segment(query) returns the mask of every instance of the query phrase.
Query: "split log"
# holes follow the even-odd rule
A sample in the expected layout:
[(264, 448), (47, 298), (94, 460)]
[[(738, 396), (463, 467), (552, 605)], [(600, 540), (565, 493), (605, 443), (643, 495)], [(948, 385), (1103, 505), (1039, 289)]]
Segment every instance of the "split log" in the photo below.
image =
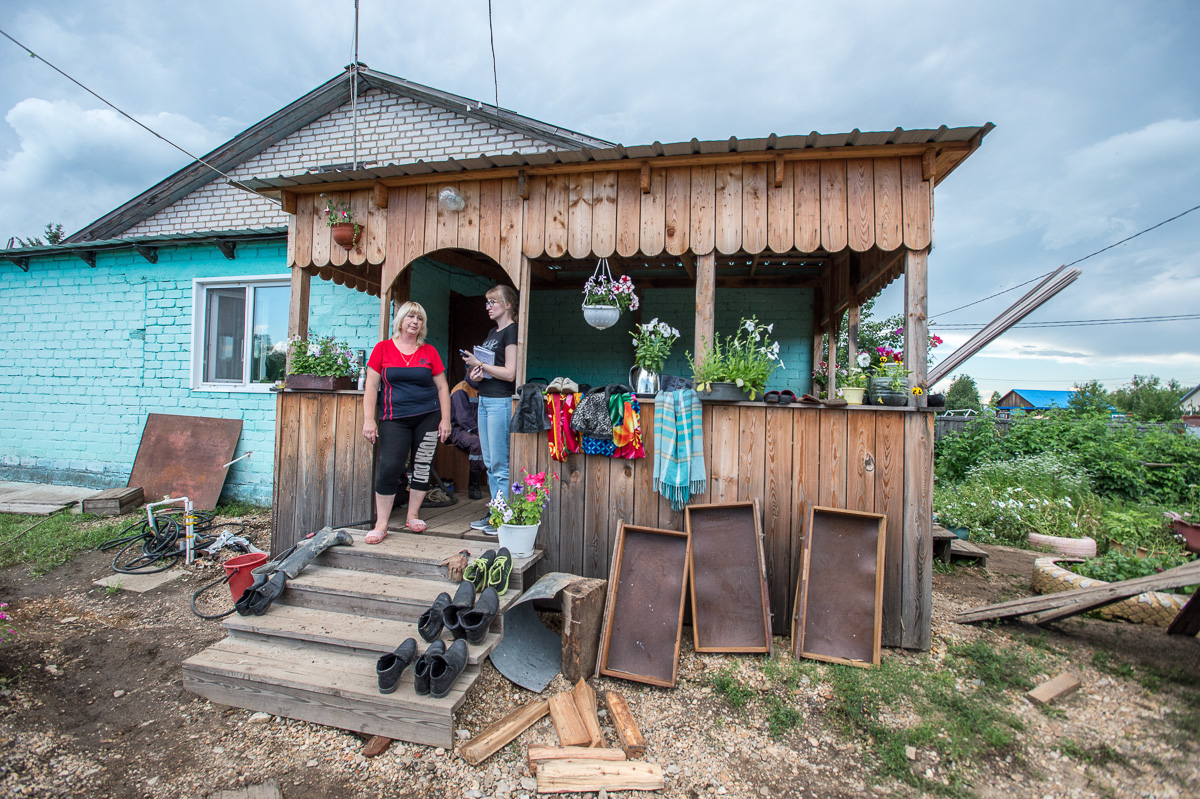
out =
[(586, 579), (575, 582), (562, 590), (562, 673), (567, 682), (574, 683), (595, 673), (602, 624), (607, 581), (595, 579)]
[(575, 686), (572, 693), (576, 709), (589, 736), (589, 747), (603, 747), (603, 737), (597, 711), (597, 699), (595, 691), (590, 687), (584, 679), (580, 679)]
[(646, 744), (626, 701), (620, 693), (613, 691), (608, 691), (605, 696), (606, 705), (613, 725), (625, 754), (631, 759), (641, 757), (645, 754)]
[(548, 701), (539, 699), (534, 699), (493, 724), (470, 740), (459, 747), (458, 752), (469, 764), (476, 766), (509, 743), (548, 712)]
[(1030, 690), (1026, 695), (1029, 699), (1039, 705), (1047, 705), (1062, 697), (1069, 695), (1080, 688), (1081, 684), (1079, 677), (1068, 672), (1064, 672)]
[(665, 785), (661, 765), (637, 762), (611, 762), (592, 760), (549, 760), (542, 763), (537, 775), (537, 793), (589, 792), (631, 790), (662, 790)]
[(615, 762), (624, 762), (626, 758), (625, 754), (621, 749), (607, 748), (594, 748), (578, 746), (565, 747), (541, 746), (530, 746), (527, 751), (527, 762), (530, 773), (536, 775), (538, 766), (545, 761), (569, 759), (574, 760), (597, 760)]
[(591, 739), (575, 704), (573, 693), (569, 691), (564, 691), (549, 698), (549, 711), (561, 745), (565, 746), (588, 745)]

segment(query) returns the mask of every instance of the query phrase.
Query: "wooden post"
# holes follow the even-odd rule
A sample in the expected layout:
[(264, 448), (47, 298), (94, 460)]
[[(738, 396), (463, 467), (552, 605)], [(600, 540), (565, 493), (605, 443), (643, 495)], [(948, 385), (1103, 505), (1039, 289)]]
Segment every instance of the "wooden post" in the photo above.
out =
[(526, 381), (528, 344), (528, 321), (530, 298), (532, 266), (529, 258), (523, 254), (520, 257), (520, 277), (517, 288), (519, 293), (518, 302), (517, 329), (518, 340), (517, 365), (515, 380), (517, 386), (523, 385)]
[[(814, 324), (813, 339), (813, 347), (812, 370), (815, 375), (823, 358), (824, 348), (824, 332), (817, 329)], [(816, 389), (815, 382), (812, 389)]]
[[(298, 336), (302, 338), (307, 337), (308, 329), (310, 282), (310, 274), (301, 268), (292, 266), (289, 302), (288, 337)], [(286, 372), (291, 372), (292, 356), (290, 348), (286, 360)]]
[(387, 340), (390, 336), (391, 316), (390, 288), (382, 288), (380, 298), (379, 339), (381, 341)]
[[(905, 329), (904, 362), (910, 371), (908, 383), (910, 389), (919, 385), (926, 389), (928, 373), (927, 272), (928, 249), (916, 252), (910, 250), (905, 252)], [(917, 407), (926, 407), (927, 398), (923, 393), (914, 399)]]
[(837, 347), (842, 315), (839, 311), (831, 321), (828, 333), (828, 354), (827, 361), (828, 365), (827, 376), (827, 399), (836, 397), (837, 381)]
[(858, 354), (858, 338), (861, 314), (861, 306), (857, 304), (851, 306), (848, 312), (848, 359), (847, 366), (848, 370), (857, 367), (856, 362)]
[(711, 346), (714, 341), (715, 317), (715, 250), (698, 256), (696, 260), (695, 336), (694, 351), (697, 365), (702, 361), (702, 353), (705, 345)]

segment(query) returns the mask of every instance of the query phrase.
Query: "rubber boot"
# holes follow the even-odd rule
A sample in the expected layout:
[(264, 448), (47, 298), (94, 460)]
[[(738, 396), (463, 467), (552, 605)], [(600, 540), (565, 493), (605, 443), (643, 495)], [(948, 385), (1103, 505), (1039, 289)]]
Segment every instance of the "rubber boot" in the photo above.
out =
[(482, 643), (494, 618), (498, 611), (499, 598), (495, 589), (488, 586), (479, 596), (473, 608), (459, 614), (460, 623), (467, 641), (472, 644), (478, 644)]
[(417, 658), (414, 670), (414, 683), (416, 695), (428, 695), (431, 689), (430, 685), (430, 674), (434, 658), (440, 658), (446, 650), (445, 642), (440, 639), (431, 644), (422, 655)]
[(443, 698), (448, 695), (453, 685), (466, 666), (468, 657), (468, 649), (466, 641), (458, 639), (446, 650), (444, 655), (436, 656), (431, 659), (430, 676), (430, 692), (433, 698)]
[(414, 638), (407, 638), (391, 653), (386, 654), (380, 657), (377, 662), (377, 675), (380, 694), (389, 694), (395, 691), (400, 677), (404, 670), (416, 657), (417, 646)]

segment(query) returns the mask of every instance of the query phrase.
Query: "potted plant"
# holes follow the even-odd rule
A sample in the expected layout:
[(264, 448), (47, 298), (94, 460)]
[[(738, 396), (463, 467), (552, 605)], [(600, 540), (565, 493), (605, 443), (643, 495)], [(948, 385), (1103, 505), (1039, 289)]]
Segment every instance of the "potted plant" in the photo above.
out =
[(542, 515), (549, 502), (549, 494), (545, 484), (547, 475), (545, 471), (531, 475), (526, 473), (523, 482), (512, 482), (510, 495), (506, 499), (498, 492), (488, 505), (490, 512), (489, 523), (498, 530), (499, 546), (508, 548), (513, 557), (532, 557), (535, 542)]
[(754, 400), (763, 394), (766, 384), (776, 369), (784, 367), (779, 355), (779, 343), (770, 341), (769, 335), (773, 330), (773, 325), (762, 325), (755, 316), (741, 321), (734, 335), (725, 336), (723, 344), (720, 336), (716, 336), (712, 345), (705, 345), (698, 365), (690, 352), (687, 357), (694, 373), (694, 384), (702, 400), (713, 401), (731, 401)]
[(875, 377), (870, 379), (871, 405), (904, 406), (908, 404), (908, 394), (907, 379), (910, 372), (905, 368), (898, 354), (893, 354), (890, 359), (877, 368)]
[(1188, 550), (1194, 553), (1200, 553), (1200, 518), (1193, 517), (1192, 513), (1186, 512), (1181, 514), (1177, 512), (1164, 512), (1163, 516), (1171, 522), (1172, 531)]
[(320, 197), (325, 199), (326, 206), (322, 212), (325, 216), (327, 225), (331, 228), (333, 241), (348, 250), (354, 249), (357, 244), (361, 230), (361, 226), (353, 221), (350, 205), (347, 201), (321, 193)]
[(634, 284), (627, 274), (618, 279), (613, 278), (606, 259), (602, 258), (598, 262), (592, 277), (585, 283), (582, 307), (585, 320), (588, 324), (597, 329), (605, 329), (615, 324), (623, 310), (636, 310), (639, 306), (639, 300), (634, 291)]
[(355, 387), (359, 368), (354, 354), (346, 342), (337, 341), (333, 336), (302, 338), (295, 336), (287, 340), (291, 356), (290, 368), (285, 380), (285, 387), (292, 389), (315, 390), (348, 390)]
[(654, 318), (648, 323), (639, 324), (631, 334), (635, 347), (635, 365), (630, 371), (630, 384), (637, 394), (653, 394), (659, 390), (659, 378), (672, 346), (679, 337), (679, 331), (666, 323)]
[(870, 356), (866, 353), (860, 353), (857, 357), (856, 361), (858, 368), (851, 368), (845, 376), (841, 393), (848, 405), (862, 405), (868, 382), (868, 374), (863, 371), (870, 363)]

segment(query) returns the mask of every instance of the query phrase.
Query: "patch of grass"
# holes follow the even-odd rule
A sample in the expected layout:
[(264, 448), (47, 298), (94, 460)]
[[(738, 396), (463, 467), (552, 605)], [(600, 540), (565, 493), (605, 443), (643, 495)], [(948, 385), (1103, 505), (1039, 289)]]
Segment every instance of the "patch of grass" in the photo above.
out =
[(948, 563), (944, 562), (939, 559), (935, 559), (933, 562), (933, 569), (936, 573), (948, 575), (952, 575), (956, 573), (958, 569), (958, 564), (952, 561)]
[(237, 500), (233, 500), (223, 504), (219, 504), (214, 508), (213, 513), (219, 517), (238, 517), (261, 514), (270, 512), (271, 508), (268, 506), (263, 506), (244, 501)]
[(107, 585), (104, 589), (107, 595), (114, 596), (120, 593), (122, 589), (122, 585), (120, 581)]
[(958, 644), (950, 647), (948, 651), (966, 678), (982, 680), (987, 688), (1010, 688), (1026, 691), (1035, 687), (1030, 675), (1038, 669), (1038, 661), (1034, 656), (1015, 647), (999, 647), (981, 640), (966, 644)]
[(123, 528), (121, 522), (99, 523), (101, 518), (90, 514), (73, 514), (66, 512), (47, 517), (10, 514), (0, 514), (0, 569), (23, 564), (29, 566), (32, 576), (40, 576), (69, 561), (80, 552), (91, 549), (118, 535)]
[(741, 709), (756, 693), (753, 689), (740, 683), (734, 674), (732, 666), (718, 672), (711, 681), (715, 690), (724, 697), (727, 702), (735, 708)]
[(772, 693), (764, 696), (764, 701), (768, 709), (767, 717), (769, 734), (774, 738), (779, 738), (796, 727), (802, 719), (801, 713), (796, 709), (785, 702), (781, 697)]
[(1129, 760), (1119, 752), (1106, 744), (1100, 743), (1089, 746), (1085, 746), (1070, 738), (1064, 738), (1059, 741), (1059, 748), (1062, 753), (1080, 762), (1100, 766), (1111, 764), (1117, 764), (1127, 767), (1131, 765)]

